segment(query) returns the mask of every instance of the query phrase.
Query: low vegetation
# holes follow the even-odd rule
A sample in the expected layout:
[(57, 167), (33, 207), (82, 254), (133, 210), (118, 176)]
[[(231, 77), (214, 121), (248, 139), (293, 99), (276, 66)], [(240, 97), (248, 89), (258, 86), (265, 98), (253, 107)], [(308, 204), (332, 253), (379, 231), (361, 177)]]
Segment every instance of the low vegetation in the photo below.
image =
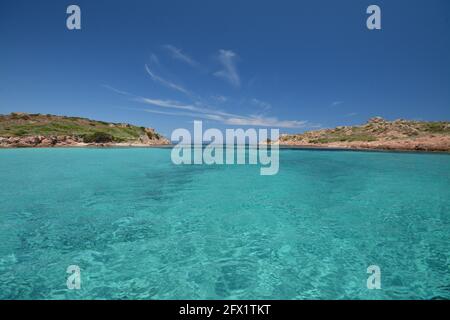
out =
[(103, 143), (114, 142), (115, 140), (115, 138), (111, 135), (107, 133), (103, 132), (97, 132), (83, 136), (83, 141), (86, 143)]

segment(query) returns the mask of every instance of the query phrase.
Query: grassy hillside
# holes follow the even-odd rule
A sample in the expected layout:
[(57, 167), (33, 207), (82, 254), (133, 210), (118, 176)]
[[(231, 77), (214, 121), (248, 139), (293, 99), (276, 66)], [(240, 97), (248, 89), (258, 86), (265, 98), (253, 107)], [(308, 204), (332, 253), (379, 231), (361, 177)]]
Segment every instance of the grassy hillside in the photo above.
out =
[(147, 136), (151, 139), (159, 139), (162, 137), (152, 129), (125, 124), (117, 123), (111, 123), (83, 118), (38, 114), (16, 113), (12, 113), (8, 115), (0, 115), (0, 137), (4, 137), (51, 136), (75, 136), (81, 138), (86, 142), (104, 142), (111, 141), (118, 142), (133, 141), (142, 136)]

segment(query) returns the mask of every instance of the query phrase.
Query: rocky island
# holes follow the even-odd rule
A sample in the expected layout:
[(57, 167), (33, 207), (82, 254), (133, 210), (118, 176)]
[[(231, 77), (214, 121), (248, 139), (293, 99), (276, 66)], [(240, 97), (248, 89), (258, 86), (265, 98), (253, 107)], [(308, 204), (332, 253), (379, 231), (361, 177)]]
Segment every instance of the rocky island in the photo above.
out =
[(0, 115), (0, 148), (29, 147), (59, 147), (110, 146), (133, 146), (140, 147), (171, 144), (168, 140), (151, 128), (141, 127), (123, 123), (112, 123), (87, 119), (85, 118), (61, 116), (46, 114), (32, 114), (20, 112), (16, 112), (6, 115)]
[(331, 129), (325, 129), (307, 132), (300, 134), (289, 134), (281, 135), (279, 141), (280, 145), (295, 146), (361, 149), (396, 150), (403, 151), (439, 151), (450, 152), (450, 122), (435, 122), (415, 121), (399, 119), (394, 121), (388, 121), (380, 117), (374, 117), (364, 124), (359, 126), (342, 126)]

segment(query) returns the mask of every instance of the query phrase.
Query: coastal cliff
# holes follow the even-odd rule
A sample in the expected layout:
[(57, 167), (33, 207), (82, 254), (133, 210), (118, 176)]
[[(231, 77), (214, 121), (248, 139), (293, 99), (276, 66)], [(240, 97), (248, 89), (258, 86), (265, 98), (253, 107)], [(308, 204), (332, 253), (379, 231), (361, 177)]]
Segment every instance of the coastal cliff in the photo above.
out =
[(306, 132), (301, 134), (285, 135), (281, 135), (279, 141), (280, 145), (314, 147), (346, 148), (353, 149), (370, 149), (391, 150), (414, 151), (450, 151), (450, 122), (435, 122), (413, 121), (400, 119), (393, 121), (388, 121), (380, 117), (376, 117), (371, 119), (365, 124), (358, 126), (343, 126), (332, 129), (326, 129)]
[(94, 146), (139, 146), (166, 145), (171, 143), (152, 128), (139, 127), (124, 123), (112, 123), (92, 120), (84, 118), (51, 115), (47, 114), (31, 114), (19, 112), (15, 112), (7, 115), (0, 115), (0, 148), (29, 147), (71, 147)]

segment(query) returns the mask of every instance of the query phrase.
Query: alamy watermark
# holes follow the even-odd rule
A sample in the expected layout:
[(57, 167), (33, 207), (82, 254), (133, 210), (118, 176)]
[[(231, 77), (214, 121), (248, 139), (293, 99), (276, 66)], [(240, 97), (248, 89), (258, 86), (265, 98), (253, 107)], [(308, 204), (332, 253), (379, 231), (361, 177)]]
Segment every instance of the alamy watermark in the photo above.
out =
[(367, 8), (366, 13), (371, 15), (367, 18), (366, 25), (369, 30), (381, 30), (381, 8), (377, 5), (371, 5)]
[(77, 290), (81, 289), (81, 270), (79, 266), (77, 265), (69, 265), (66, 271), (69, 275), (66, 282), (67, 288), (70, 290)]
[(66, 27), (70, 30), (80, 30), (81, 28), (81, 10), (79, 6), (77, 5), (71, 5), (67, 7), (66, 12), (69, 15), (66, 20)]
[(367, 278), (367, 288), (370, 289), (381, 289), (381, 270), (379, 266), (375, 265), (372, 265), (367, 268), (367, 273), (371, 275)]
[(203, 132), (203, 125), (202, 121), (194, 121), (194, 127), (193, 136), (188, 129), (181, 128), (174, 130), (171, 136), (171, 140), (176, 143), (171, 153), (172, 162), (177, 165), (186, 164), (216, 164), (220, 165), (227, 164), (241, 164), (260, 165), (260, 175), (274, 175), (278, 173), (279, 169), (279, 148), (278, 144), (279, 134), (279, 129), (270, 129), (270, 137), (268, 134), (269, 129), (258, 129), (250, 128), (246, 130), (242, 129), (225, 129), (225, 137), (220, 129), (210, 128)]

